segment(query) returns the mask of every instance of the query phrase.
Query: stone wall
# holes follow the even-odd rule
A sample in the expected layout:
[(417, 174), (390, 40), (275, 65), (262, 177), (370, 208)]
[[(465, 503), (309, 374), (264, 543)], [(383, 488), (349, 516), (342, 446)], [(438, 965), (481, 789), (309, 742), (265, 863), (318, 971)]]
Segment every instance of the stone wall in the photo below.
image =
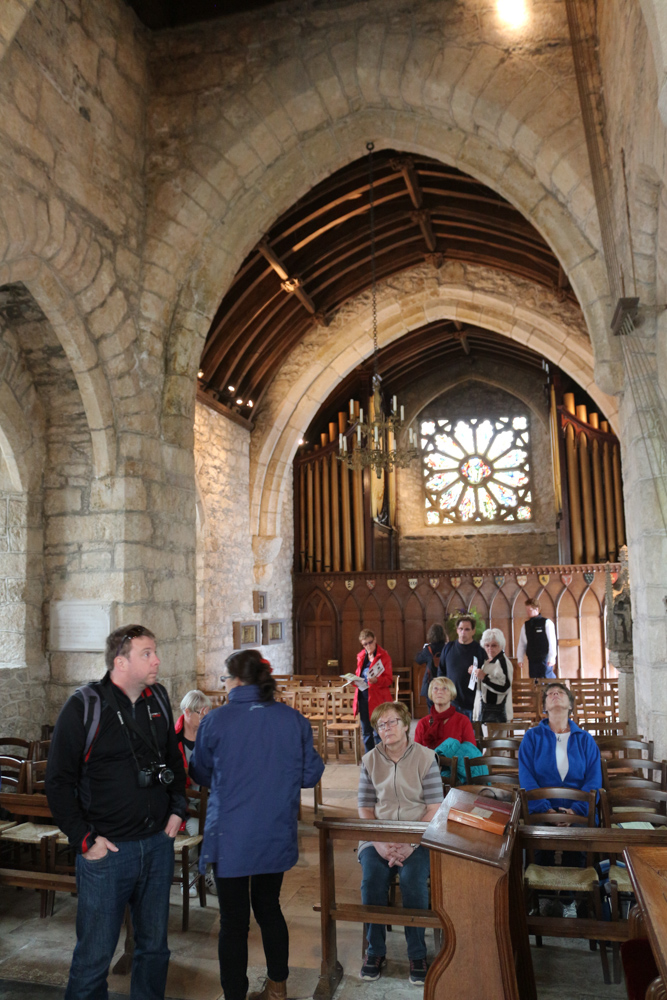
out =
[(421, 420), (435, 417), (480, 416), (485, 414), (506, 415), (511, 411), (528, 415), (530, 423), (530, 471), (532, 479), (533, 520), (523, 524), (426, 526), (421, 463), (414, 462), (406, 469), (397, 470), (397, 512), (401, 569), (449, 569), (475, 566), (530, 565), (558, 563), (549, 429), (544, 374), (506, 365), (496, 364), (474, 355), (451, 365), (401, 394), (401, 401), (416, 430)]
[[(275, 673), (292, 672), (292, 639), (291, 616), (292, 601), (291, 568), (293, 555), (291, 535), (289, 529), (274, 564), (271, 579), (260, 584), (255, 581), (250, 527), (249, 482), (250, 432), (213, 410), (198, 402), (195, 414), (195, 458), (201, 510), (197, 542), (201, 575), (198, 591), (197, 684), (206, 689), (218, 689), (226, 657), (233, 653), (232, 622), (266, 617), (287, 619), (286, 642), (259, 648), (272, 664)], [(260, 615), (253, 612), (253, 590), (267, 591), (268, 612)], [(287, 524), (291, 524), (291, 494), (285, 501), (289, 508)]]

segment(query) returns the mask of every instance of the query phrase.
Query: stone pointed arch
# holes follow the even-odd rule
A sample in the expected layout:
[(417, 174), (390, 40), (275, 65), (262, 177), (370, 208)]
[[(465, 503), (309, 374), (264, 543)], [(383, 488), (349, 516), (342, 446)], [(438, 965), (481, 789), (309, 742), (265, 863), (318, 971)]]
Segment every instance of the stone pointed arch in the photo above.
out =
[(0, 10), (0, 62), (6, 53), (12, 41), (34, 4), (36, 0), (3, 0)]
[[(382, 348), (411, 330), (438, 319), (452, 319), (480, 325), (534, 349), (568, 373), (596, 400), (613, 425), (617, 417), (616, 401), (599, 390), (594, 378), (593, 351), (578, 310), (541, 286), (478, 266), (448, 263), (439, 271), (425, 265), (386, 280), (378, 288), (378, 341)], [(372, 353), (369, 295), (363, 295), (343, 307), (326, 330), (315, 328), (291, 354), (289, 361), (276, 375), (258, 417), (251, 444), (251, 523), (253, 532), (261, 536), (280, 536), (280, 518), (285, 490), (292, 473), (292, 463), (299, 441), (324, 400), (343, 377)]]
[(93, 343), (71, 294), (56, 272), (48, 263), (32, 256), (0, 263), (0, 286), (13, 282), (23, 282), (50, 322), (70, 363), (80, 391), (91, 435), (95, 476), (101, 478), (114, 474), (116, 462), (116, 440), (113, 403), (107, 378)]

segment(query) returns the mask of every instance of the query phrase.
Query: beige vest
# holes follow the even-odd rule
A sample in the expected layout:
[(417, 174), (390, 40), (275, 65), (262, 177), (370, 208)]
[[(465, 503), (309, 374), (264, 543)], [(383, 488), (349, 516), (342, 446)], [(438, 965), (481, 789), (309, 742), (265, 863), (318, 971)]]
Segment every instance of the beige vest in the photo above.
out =
[[(411, 742), (402, 758), (398, 762), (391, 761), (378, 746), (363, 756), (362, 760), (376, 792), (375, 817), (380, 820), (421, 821), (426, 808), (422, 786), (423, 780), (434, 762), (434, 751), (426, 747)], [(358, 847), (359, 852), (371, 842), (361, 840)]]

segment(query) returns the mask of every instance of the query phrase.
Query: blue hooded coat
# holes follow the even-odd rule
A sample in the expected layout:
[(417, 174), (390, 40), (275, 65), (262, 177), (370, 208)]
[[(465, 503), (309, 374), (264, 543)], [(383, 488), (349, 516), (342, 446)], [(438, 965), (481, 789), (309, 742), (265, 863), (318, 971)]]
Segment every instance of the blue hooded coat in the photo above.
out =
[(194, 781), (209, 787), (210, 791), (199, 867), (203, 872), (207, 863), (213, 863), (220, 878), (283, 872), (294, 866), (298, 859), (297, 822), (301, 788), (315, 787), (323, 772), (325, 764), (314, 749), (311, 725), (299, 712), (279, 702), (260, 700), (258, 686), (245, 685), (232, 688), (227, 704), (207, 714), (201, 722), (190, 764), (190, 774)]
[[(519, 776), (521, 787), (527, 790), (559, 786), (587, 791), (601, 789), (602, 783), (600, 752), (592, 736), (570, 720), (570, 734), (567, 745), (568, 771), (563, 781), (560, 776), (556, 762), (556, 736), (550, 728), (548, 719), (543, 719), (538, 726), (527, 730), (521, 742), (519, 750)], [(581, 815), (587, 815), (587, 803), (573, 801), (565, 797), (551, 800), (541, 799), (529, 802), (529, 813), (547, 812), (550, 808), (569, 808)]]

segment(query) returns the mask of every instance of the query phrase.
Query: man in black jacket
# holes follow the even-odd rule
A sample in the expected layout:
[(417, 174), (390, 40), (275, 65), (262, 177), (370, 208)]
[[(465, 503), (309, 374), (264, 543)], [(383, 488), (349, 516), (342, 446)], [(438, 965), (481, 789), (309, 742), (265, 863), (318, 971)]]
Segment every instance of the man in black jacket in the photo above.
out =
[(119, 936), (127, 903), (131, 908), (136, 945), (134, 954), (130, 997), (134, 1000), (163, 1000), (169, 959), (167, 932), (170, 888), (174, 869), (174, 839), (186, 814), (185, 773), (178, 746), (167, 691), (156, 682), (159, 664), (153, 632), (136, 625), (117, 629), (107, 637), (105, 658), (108, 671), (103, 680), (79, 689), (64, 705), (55, 727), (47, 764), (46, 791), (53, 817), (77, 849), (76, 868), (78, 898), (77, 937), (65, 1000), (84, 1000), (105, 995), (108, 970)]
[(476, 624), (473, 616), (461, 615), (456, 623), (457, 639), (445, 645), (439, 662), (438, 675), (450, 678), (456, 686), (457, 691), (456, 698), (453, 703), (456, 709), (466, 715), (472, 721), (475, 696), (475, 686), (470, 687), (470, 679), (469, 668), (474, 665), (474, 660), (479, 668), (487, 658), (486, 652), (474, 638)]

